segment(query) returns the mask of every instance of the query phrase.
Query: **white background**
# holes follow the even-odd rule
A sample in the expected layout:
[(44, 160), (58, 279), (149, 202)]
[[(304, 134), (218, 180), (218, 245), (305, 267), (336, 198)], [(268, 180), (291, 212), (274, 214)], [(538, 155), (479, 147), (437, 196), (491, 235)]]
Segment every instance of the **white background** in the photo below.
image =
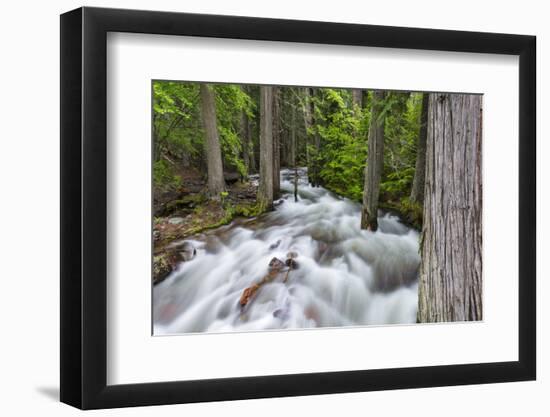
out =
[[(58, 93), (59, 89), (58, 14), (82, 4), (72, 1), (61, 1), (51, 4), (36, 2), (7, 3), (2, 9), (2, 99), (0, 103), (2, 119), (2, 147), (0, 163), (3, 201), (0, 217), (2, 236), (1, 276), (3, 283), (0, 307), (3, 334), (0, 359), (2, 400), (0, 406), (4, 415), (72, 415), (78, 412), (56, 402), (58, 389), (59, 221)], [(548, 303), (541, 303), (549, 290), (547, 266), (542, 263), (550, 247), (550, 224), (540, 213), (549, 210), (548, 192), (543, 193), (544, 184), (550, 177), (550, 168), (541, 166), (550, 151), (542, 139), (548, 132), (548, 123), (542, 120), (550, 93), (547, 83), (539, 77), (547, 67), (549, 52), (547, 42), (550, 36), (543, 2), (529, 1), (484, 3), (466, 0), (451, 5), (438, 1), (354, 2), (350, 0), (303, 2), (281, 0), (276, 2), (206, 0), (189, 2), (165, 1), (88, 1), (88, 5), (288, 18), (534, 34), (538, 37), (539, 200), (539, 269), (538, 303), (539, 321), (539, 377), (537, 382), (306, 397), (104, 411), (93, 413), (101, 415), (215, 415), (241, 416), (248, 415), (277, 416), (284, 414), (314, 413), (318, 415), (353, 414), (445, 416), (484, 415), (548, 415), (549, 407), (547, 393), (550, 389), (550, 368), (546, 353), (549, 349)], [(509, 236), (503, 224), (503, 239)]]
[[(108, 38), (108, 233), (108, 384), (116, 384), (293, 373), (508, 361), (517, 361), (518, 226), (517, 197), (518, 165), (518, 115), (516, 103), (518, 99), (518, 58), (511, 56), (502, 56), (283, 43), (127, 34), (111, 34)], [(484, 193), (483, 244), (484, 323), (365, 327), (330, 330), (269, 332), (150, 337), (151, 313), (148, 307), (151, 299), (150, 188), (143, 185), (151, 183), (150, 93), (151, 79), (178, 79), (197, 80), (349, 87), (366, 87), (483, 93), (483, 189)], [(507, 239), (502, 239), (502, 224), (507, 224)], [(290, 355), (281, 355), (282, 346), (290, 347)], [(234, 62), (231, 66), (219, 67), (217, 62)]]

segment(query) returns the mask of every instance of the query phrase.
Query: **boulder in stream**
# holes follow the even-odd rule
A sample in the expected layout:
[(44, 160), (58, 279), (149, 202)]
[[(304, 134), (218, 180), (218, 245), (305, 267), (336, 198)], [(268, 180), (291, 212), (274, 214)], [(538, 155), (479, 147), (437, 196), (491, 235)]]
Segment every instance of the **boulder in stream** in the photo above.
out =
[(196, 255), (196, 249), (191, 242), (187, 241), (182, 242), (167, 248), (165, 251), (158, 254), (153, 257), (153, 283), (156, 284), (166, 279), (171, 272), (176, 268), (179, 263), (192, 260)]

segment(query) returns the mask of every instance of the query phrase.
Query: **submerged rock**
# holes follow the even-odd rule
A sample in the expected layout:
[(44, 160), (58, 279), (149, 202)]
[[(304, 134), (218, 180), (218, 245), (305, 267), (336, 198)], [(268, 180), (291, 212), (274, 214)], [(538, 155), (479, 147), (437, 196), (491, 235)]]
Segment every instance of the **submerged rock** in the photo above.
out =
[(281, 243), (281, 239), (277, 240), (278, 241), (274, 243), (269, 246), (269, 249), (272, 250), (277, 249)]

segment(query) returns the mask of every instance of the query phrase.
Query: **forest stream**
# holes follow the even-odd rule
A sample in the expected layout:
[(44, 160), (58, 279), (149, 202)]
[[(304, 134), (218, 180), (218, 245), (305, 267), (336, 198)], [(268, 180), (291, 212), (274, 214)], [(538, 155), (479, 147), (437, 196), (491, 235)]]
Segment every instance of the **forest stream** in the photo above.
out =
[[(375, 325), (416, 322), (417, 300), (417, 274), (420, 261), (418, 232), (402, 224), (396, 215), (379, 212), (379, 229), (375, 232), (360, 229), (360, 204), (338, 196), (321, 187), (311, 187), (308, 183), (306, 170), (301, 168), (298, 172), (298, 202), (294, 198), (294, 170), (281, 170), (281, 199), (276, 202), (275, 210), (253, 219), (237, 219), (230, 224), (187, 239), (196, 248), (196, 256), (190, 261), (182, 263), (167, 279), (153, 287), (154, 335), (208, 332), (251, 331), (277, 329)], [(244, 307), (238, 303), (244, 290), (258, 282), (266, 275), (271, 259), (277, 258), (284, 262), (290, 253), (295, 257), (297, 269), (285, 269), (278, 277), (262, 286)]]

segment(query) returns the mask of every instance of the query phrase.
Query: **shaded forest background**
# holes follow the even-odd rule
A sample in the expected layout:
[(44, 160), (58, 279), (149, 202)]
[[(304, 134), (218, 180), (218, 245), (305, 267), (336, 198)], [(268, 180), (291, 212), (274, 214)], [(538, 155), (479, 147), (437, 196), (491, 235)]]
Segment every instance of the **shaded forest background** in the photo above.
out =
[[(362, 203), (365, 180), (365, 168), (367, 159), (369, 127), (374, 113), (382, 128), (384, 148), (380, 184), (380, 203), (382, 207), (395, 209), (413, 226), (420, 229), (422, 212), (421, 202), (423, 183), (413, 187), (422, 120), (423, 93), (387, 92), (377, 98), (375, 91), (329, 88), (272, 87), (273, 158), (275, 171), (281, 167), (307, 167), (311, 185), (320, 185), (342, 196)], [(204, 122), (201, 115), (201, 84), (155, 80), (153, 84), (154, 102), (153, 123), (154, 147), (154, 186), (158, 204), (163, 202), (161, 194), (181, 188), (189, 178), (194, 178), (198, 175), (207, 177), (207, 146)], [(249, 175), (258, 173), (260, 166), (260, 86), (220, 85), (205, 86), (211, 91), (215, 104), (215, 118), (221, 151), (225, 183), (246, 182)], [(278, 175), (274, 175), (274, 192), (276, 197)]]

